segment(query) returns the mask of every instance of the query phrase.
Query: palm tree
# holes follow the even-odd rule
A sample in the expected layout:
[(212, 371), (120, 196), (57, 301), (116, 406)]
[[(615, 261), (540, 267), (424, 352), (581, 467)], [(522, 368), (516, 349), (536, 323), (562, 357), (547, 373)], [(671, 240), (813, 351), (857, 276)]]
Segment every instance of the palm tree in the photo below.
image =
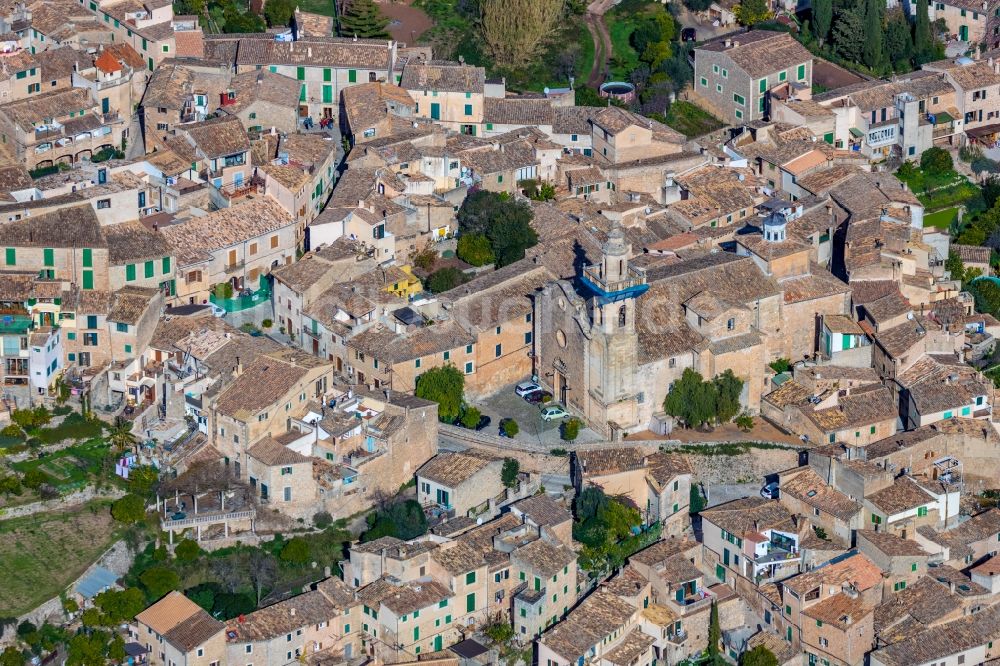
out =
[(132, 422), (120, 416), (115, 419), (114, 425), (109, 429), (109, 441), (120, 451), (130, 449), (137, 444), (138, 439), (132, 431)]

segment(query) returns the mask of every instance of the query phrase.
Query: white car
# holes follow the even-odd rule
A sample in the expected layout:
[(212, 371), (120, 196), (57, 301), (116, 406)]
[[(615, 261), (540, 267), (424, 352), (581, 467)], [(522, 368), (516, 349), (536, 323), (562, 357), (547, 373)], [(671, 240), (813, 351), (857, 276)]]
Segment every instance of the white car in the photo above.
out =
[(523, 382), (515, 386), (515, 392), (519, 397), (523, 397), (528, 394), (541, 390), (541, 386), (534, 382)]
[(220, 318), (226, 316), (226, 310), (223, 308), (215, 304), (210, 304), (213, 316)]
[(569, 416), (569, 414), (561, 405), (549, 405), (542, 408), (540, 413), (542, 420), (547, 421), (557, 420)]
[(777, 499), (779, 495), (779, 482), (774, 481), (766, 484), (760, 491), (761, 496), (766, 499)]

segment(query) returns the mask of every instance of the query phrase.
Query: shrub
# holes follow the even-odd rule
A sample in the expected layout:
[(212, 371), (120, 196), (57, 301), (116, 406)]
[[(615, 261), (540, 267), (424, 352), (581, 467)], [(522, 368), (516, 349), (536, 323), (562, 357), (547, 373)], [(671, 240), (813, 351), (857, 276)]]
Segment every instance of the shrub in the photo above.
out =
[(550, 450), (550, 455), (560, 457), (564, 457), (568, 455), (567, 449), (561, 448), (554, 448)]
[(232, 284), (228, 282), (217, 283), (213, 288), (213, 290), (217, 298), (229, 299), (233, 297), (234, 292)]
[(754, 418), (747, 412), (743, 412), (736, 417), (734, 421), (738, 428), (744, 432), (748, 432), (754, 427), (755, 423)]
[(320, 529), (325, 529), (333, 524), (333, 519), (330, 513), (323, 511), (319, 511), (313, 517), (313, 522), (316, 527)]
[(437, 258), (437, 254), (432, 250), (428, 249), (421, 252), (415, 256), (412, 260), (413, 265), (422, 270), (429, 272), (435, 265)]
[(517, 485), (517, 480), (520, 470), (519, 461), (513, 458), (506, 458), (503, 463), (501, 474), (501, 480), (505, 488), (512, 488)]
[(505, 435), (509, 438), (514, 438), (519, 432), (519, 427), (516, 421), (510, 417), (501, 421), (501, 427)]
[(790, 359), (784, 358), (779, 358), (769, 364), (769, 366), (773, 369), (775, 373), (780, 374), (788, 371), (791, 367)]
[(22, 479), (22, 484), (26, 487), (35, 490), (39, 489), (43, 485), (49, 483), (50, 479), (44, 472), (37, 468), (34, 468), (26, 471)]
[(474, 429), (478, 424), (481, 417), (481, 412), (478, 408), (466, 406), (460, 418), (461, 425), (470, 429)]
[(263, 319), (262, 322), (262, 327), (266, 329), (268, 329), (272, 327), (274, 322), (270, 319)]
[(309, 560), (310, 554), (308, 542), (304, 539), (300, 537), (295, 537), (288, 541), (282, 549), (279, 557), (284, 561), (294, 564), (304, 564)]
[(459, 258), (473, 266), (482, 266), (493, 263), (495, 258), (489, 242), (485, 235), (472, 233), (460, 236), (457, 243), (457, 254)]
[(137, 495), (129, 494), (114, 502), (112, 506), (111, 513), (115, 520), (128, 524), (139, 522), (145, 518), (146, 510), (145, 502), (143, 498)]
[(181, 561), (190, 562), (198, 559), (202, 551), (197, 542), (191, 539), (184, 539), (178, 543), (174, 553), (176, 558)]
[(580, 428), (582, 424), (578, 418), (573, 417), (566, 420), (560, 425), (560, 431), (561, 439), (565, 441), (572, 442), (578, 437)]
[(24, 434), (23, 430), (16, 423), (12, 423), (0, 430), (0, 435), (7, 438), (18, 439), (22, 438)]
[(429, 370), (419, 377), (416, 385), (415, 396), (438, 403), (439, 420), (446, 423), (453, 423), (458, 418), (460, 413), (464, 388), (464, 375), (454, 366), (450, 364)]

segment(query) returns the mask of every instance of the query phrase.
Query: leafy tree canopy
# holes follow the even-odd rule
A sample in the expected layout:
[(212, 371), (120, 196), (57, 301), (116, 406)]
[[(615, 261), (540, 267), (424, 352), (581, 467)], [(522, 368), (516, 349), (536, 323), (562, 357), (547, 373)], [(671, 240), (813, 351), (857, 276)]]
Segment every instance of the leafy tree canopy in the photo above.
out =
[(114, 502), (111, 509), (111, 513), (115, 520), (127, 524), (139, 522), (145, 518), (146, 510), (145, 500), (137, 495), (129, 494)]
[(759, 645), (754, 648), (742, 654), (739, 661), (740, 666), (778, 666), (779, 663), (777, 658), (768, 648), (763, 645)]
[(517, 480), (520, 470), (520, 466), (518, 460), (511, 458), (506, 458), (503, 463), (501, 474), (501, 480), (505, 488), (512, 488), (517, 485)]
[(341, 35), (345, 37), (353, 37), (379, 39), (388, 39), (389, 35), (386, 29), (390, 21), (381, 14), (376, 4), (371, 0), (350, 0), (340, 19)]
[(462, 407), (464, 387), (464, 375), (453, 365), (449, 364), (436, 368), (432, 368), (421, 374), (417, 380), (415, 393), (417, 397), (438, 403), (439, 420), (446, 423), (454, 423), (459, 416)]

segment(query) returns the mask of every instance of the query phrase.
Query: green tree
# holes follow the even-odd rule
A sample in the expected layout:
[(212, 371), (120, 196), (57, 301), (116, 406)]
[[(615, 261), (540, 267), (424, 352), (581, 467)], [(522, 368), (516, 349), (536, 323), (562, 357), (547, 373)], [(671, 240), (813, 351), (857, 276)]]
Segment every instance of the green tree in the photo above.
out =
[(136, 523), (144, 519), (146, 514), (146, 504), (143, 498), (129, 493), (112, 504), (111, 513), (115, 520), (127, 524)]
[(457, 254), (459, 258), (473, 266), (482, 266), (493, 263), (495, 259), (489, 240), (485, 235), (473, 233), (460, 236), (457, 243)]
[(688, 427), (696, 428), (710, 421), (716, 412), (716, 392), (713, 383), (703, 381), (702, 375), (688, 367), (669, 391), (664, 402), (664, 412), (679, 419)]
[(200, 547), (197, 542), (191, 539), (183, 539), (177, 545), (174, 552), (176, 558), (183, 562), (192, 562), (198, 559), (202, 552)]
[(436, 271), (429, 276), (426, 282), (426, 286), (429, 291), (436, 294), (450, 290), (460, 285), (464, 282), (464, 276), (456, 267), (445, 267)]
[(129, 472), (128, 484), (132, 494), (148, 499), (152, 496), (158, 483), (159, 476), (159, 472), (157, 468), (151, 465), (141, 465), (131, 469)]
[(913, 41), (914, 45), (914, 59), (917, 66), (921, 65), (932, 60), (935, 56), (934, 39), (929, 19), (927, 3), (920, 2), (916, 2), (916, 16), (915, 20)]
[(470, 406), (465, 406), (460, 417), (461, 425), (469, 429), (474, 429), (478, 424), (481, 417), (481, 412), (478, 408)]
[(0, 654), (0, 666), (24, 666), (26, 660), (21, 652), (15, 646), (8, 646)]
[(748, 412), (744, 411), (735, 418), (734, 422), (741, 431), (748, 432), (753, 429), (755, 422), (753, 416)]
[(264, 17), (269, 26), (289, 26), (295, 9), (295, 4), (294, 0), (267, 0), (264, 9)]
[(97, 595), (94, 599), (94, 603), (106, 619), (106, 626), (112, 626), (119, 623), (131, 620), (146, 607), (146, 600), (141, 590), (135, 587), (131, 587), (124, 590), (108, 590)]
[(116, 663), (123, 663), (126, 657), (125, 643), (123, 637), (119, 634), (115, 633), (112, 638), (110, 643), (107, 648), (107, 655), (111, 662)]
[(525, 250), (537, 243), (537, 235), (530, 225), (534, 214), (527, 202), (515, 200), (508, 195), (481, 190), (467, 196), (457, 214), (460, 232), (464, 234), (480, 234), (486, 236), (490, 243), (497, 267), (505, 266), (524, 257)]
[(920, 163), (921, 168), (927, 175), (940, 177), (948, 174), (954, 170), (953, 160), (950, 153), (945, 149), (935, 146), (924, 151), (921, 156)]
[(990, 174), (981, 182), (980, 186), (982, 190), (982, 195), (987, 209), (992, 209), (1000, 198), (1000, 175), (994, 174)]
[(757, 24), (769, 20), (773, 15), (767, 0), (744, 0), (734, 8), (734, 14), (740, 24), (751, 27)]
[(862, 56), (864, 64), (876, 72), (881, 72), (887, 69), (888, 60), (885, 48), (885, 30), (883, 26), (883, 16), (885, 8), (885, 3), (878, 0), (866, 0), (864, 7), (864, 16), (865, 34), (863, 40)]
[(23, 491), (21, 482), (19, 478), (13, 475), (8, 475), (4, 476), (0, 476), (0, 492), (6, 496), (15, 495), (21, 495)]
[(518, 477), (520, 470), (519, 461), (513, 458), (505, 458), (503, 464), (501, 471), (501, 480), (505, 488), (514, 488), (517, 484)]
[(352, 37), (378, 39), (388, 39), (389, 35), (386, 29), (389, 24), (389, 20), (382, 16), (376, 4), (371, 0), (350, 0), (340, 18), (340, 31), (342, 37)]
[(280, 557), (283, 561), (299, 565), (304, 564), (310, 560), (310, 551), (308, 542), (304, 539), (300, 537), (296, 537), (289, 540), (281, 550)]
[(592, 486), (588, 486), (577, 496), (574, 502), (574, 508), (576, 520), (581, 523), (585, 522), (589, 519), (600, 515), (604, 510), (608, 502), (608, 498), (601, 488)]
[(828, 36), (832, 25), (833, 13), (833, 5), (832, 0), (813, 0), (812, 5), (812, 24), (815, 35), (821, 45), (822, 45)]
[(740, 666), (778, 666), (779, 663), (777, 658), (768, 648), (763, 645), (759, 645), (751, 650), (744, 652), (740, 657), (739, 662)]
[(831, 40), (835, 52), (844, 59), (855, 62), (861, 62), (864, 39), (865, 22), (860, 14), (850, 9), (843, 9), (838, 13), (832, 29)]
[(428, 528), (426, 517), (419, 503), (412, 499), (392, 504), (387, 511), (387, 515), (398, 525), (397, 537), (404, 540), (409, 540), (425, 534)]
[(108, 440), (117, 450), (122, 451), (133, 448), (138, 440), (132, 429), (134, 423), (120, 416), (115, 419), (113, 426), (109, 429)]
[(721, 658), (720, 650), (721, 634), (721, 630), (717, 606), (715, 602), (712, 601), (710, 613), (710, 621), (708, 631), (708, 639), (707, 652), (710, 659), (711, 663), (715, 664), (719, 662)]
[(176, 572), (166, 567), (160, 566), (154, 566), (143, 572), (138, 578), (147, 592), (148, 599), (158, 600), (171, 591), (179, 589), (180, 585), (180, 579)]
[[(497, 219), (487, 232), (487, 236), (493, 249), (496, 258), (495, 263), (497, 268), (505, 266), (524, 258), (526, 249), (536, 245), (538, 241), (537, 235), (529, 222), (519, 218), (511, 217)], [(521, 202), (520, 206), (528, 207)]]
[(464, 383), (464, 375), (453, 365), (449, 364), (428, 370), (419, 376), (416, 383), (415, 396), (438, 403), (439, 421), (446, 423), (454, 423), (460, 413), (463, 401)]
[(898, 71), (904, 71), (909, 69), (913, 48), (910, 24), (902, 10), (894, 10), (888, 20), (885, 39), (886, 49), (892, 62), (893, 70)]
[(979, 280), (969, 285), (968, 288), (972, 293), (975, 301), (975, 307), (976, 311), (990, 314), (996, 316), (1000, 313), (1000, 286), (989, 280)]
[(107, 662), (106, 654), (110, 635), (102, 631), (95, 631), (91, 632), (82, 632), (75, 635), (69, 642), (67, 646), (66, 662), (67, 666), (104, 666)]
[(578, 418), (572, 417), (562, 422), (560, 429), (560, 435), (562, 440), (570, 442), (575, 441), (579, 434), (582, 423)]
[(733, 419), (740, 411), (740, 396), (744, 383), (741, 379), (735, 376), (730, 368), (713, 379), (716, 396), (715, 416), (718, 421), (725, 423)]
[(502, 430), (505, 436), (509, 438), (514, 438), (519, 432), (519, 427), (516, 421), (512, 418), (506, 418), (501, 423)]

